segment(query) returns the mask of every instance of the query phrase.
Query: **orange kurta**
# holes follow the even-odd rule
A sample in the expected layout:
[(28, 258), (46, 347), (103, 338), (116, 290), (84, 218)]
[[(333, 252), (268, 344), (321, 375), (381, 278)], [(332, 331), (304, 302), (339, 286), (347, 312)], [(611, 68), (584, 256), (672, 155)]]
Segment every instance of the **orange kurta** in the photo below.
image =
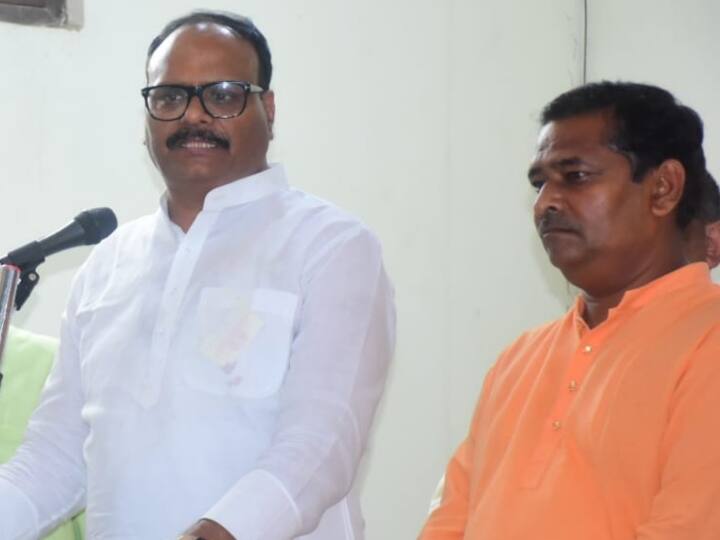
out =
[(502, 354), (486, 378), (469, 434), (448, 465), (443, 503), (430, 517), (420, 536), (421, 540), (720, 540), (720, 288), (711, 283), (706, 264), (689, 265), (628, 293), (603, 323), (590, 330), (581, 318), (583, 306), (581, 299), (562, 319), (524, 334)]

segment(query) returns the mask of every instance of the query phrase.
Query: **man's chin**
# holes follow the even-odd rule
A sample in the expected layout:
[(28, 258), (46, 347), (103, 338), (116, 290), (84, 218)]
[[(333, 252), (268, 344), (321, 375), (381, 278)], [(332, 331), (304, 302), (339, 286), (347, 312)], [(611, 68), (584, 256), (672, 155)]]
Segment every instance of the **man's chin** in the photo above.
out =
[(188, 163), (183, 160), (161, 168), (161, 172), (168, 186), (180, 186), (190, 184), (211, 184), (223, 181), (227, 173), (223, 171), (223, 167), (218, 167), (218, 164), (210, 161), (201, 161), (199, 160)]
[(599, 261), (592, 259), (585, 254), (581, 254), (577, 253), (561, 253), (549, 254), (549, 258), (552, 265), (560, 271), (566, 281), (576, 288), (586, 291), (594, 288), (590, 285), (594, 284), (598, 281), (598, 277), (605, 273), (598, 267)]
[(559, 270), (567, 277), (567, 273), (573, 273), (583, 266), (584, 257), (577, 250), (563, 249), (554, 249), (546, 247), (546, 251), (548, 255), (550, 263)]
[(173, 160), (172, 162), (166, 161), (160, 169), (168, 189), (191, 189), (200, 187), (205, 191), (251, 175), (265, 169), (268, 165), (250, 163), (240, 164), (225, 160)]

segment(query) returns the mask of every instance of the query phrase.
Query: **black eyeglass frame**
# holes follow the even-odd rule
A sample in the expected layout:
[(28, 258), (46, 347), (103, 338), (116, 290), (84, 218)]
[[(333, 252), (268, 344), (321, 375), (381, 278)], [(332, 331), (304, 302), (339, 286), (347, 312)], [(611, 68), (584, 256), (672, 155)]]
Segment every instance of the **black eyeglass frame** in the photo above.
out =
[[(266, 89), (246, 81), (226, 80), (220, 80), (198, 85), (164, 84), (145, 87), (141, 89), (141, 94), (144, 99), (146, 109), (151, 117), (158, 121), (174, 121), (183, 117), (189, 107), (193, 97), (197, 97), (204, 111), (210, 116), (217, 119), (225, 119), (234, 118), (239, 116), (246, 110), (249, 95), (255, 93), (265, 93)], [(207, 107), (202, 96), (203, 92), (208, 88), (223, 83), (228, 83), (242, 87), (244, 91), (244, 99), (242, 108), (238, 113), (231, 115), (217, 115), (211, 112)], [(187, 95), (186, 105), (178, 116), (171, 118), (160, 118), (154, 115), (150, 107), (148, 100), (151, 91), (158, 88), (177, 88), (185, 91)]]

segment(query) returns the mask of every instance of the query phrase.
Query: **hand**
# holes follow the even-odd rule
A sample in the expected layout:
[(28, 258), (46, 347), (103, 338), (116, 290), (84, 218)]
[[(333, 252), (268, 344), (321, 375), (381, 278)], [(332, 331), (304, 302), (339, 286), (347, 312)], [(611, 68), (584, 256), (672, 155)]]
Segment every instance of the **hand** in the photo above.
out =
[(201, 537), (206, 540), (236, 540), (225, 528), (216, 522), (206, 519), (202, 519), (182, 533)]

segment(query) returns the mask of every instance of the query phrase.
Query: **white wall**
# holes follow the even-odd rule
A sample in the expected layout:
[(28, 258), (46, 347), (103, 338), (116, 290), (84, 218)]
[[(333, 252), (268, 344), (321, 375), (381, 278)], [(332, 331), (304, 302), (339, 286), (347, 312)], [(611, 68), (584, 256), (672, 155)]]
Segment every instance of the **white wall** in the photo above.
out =
[(720, 3), (716, 0), (687, 0), (680, 2), (669, 0), (604, 0), (590, 11), (588, 73), (590, 80), (612, 79), (635, 80), (659, 85), (673, 92), (679, 99), (699, 113), (705, 124), (705, 149), (709, 170), (720, 180), (720, 106), (718, 99), (720, 88), (720, 70), (717, 65), (720, 58), (720, 41), (717, 30), (720, 23)]
[[(484, 375), (496, 355), (519, 331), (560, 314), (571, 298), (561, 277), (548, 265), (535, 237), (530, 217), (532, 198), (525, 173), (535, 142), (538, 112), (546, 101), (580, 81), (581, 0), (488, 2), (477, 0), (251, 1), (205, 1), (209, 7), (243, 10), (265, 31), (274, 54), (278, 117), (273, 157), (286, 163), (295, 185), (332, 200), (363, 217), (383, 239), (387, 265), (396, 284), (399, 314), (398, 349), (363, 478), (368, 540), (413, 538), (421, 526), (430, 494), (449, 456), (463, 436)], [(197, 6), (193, 0), (122, 1), (85, 0), (84, 26), (80, 32), (0, 25), (0, 114), (5, 129), (0, 130), (1, 191), (6, 207), (0, 218), (0, 252), (50, 232), (86, 207), (109, 205), (123, 222), (153, 210), (162, 185), (144, 151), (141, 88), (146, 45), (167, 20)], [(714, 104), (720, 71), (711, 69), (719, 51), (712, 31), (720, 9), (713, 0), (677, 2), (604, 0), (591, 2), (590, 77), (637, 78), (664, 84), (701, 112), (707, 122), (710, 153), (717, 145), (720, 108)], [(71, 276), (86, 254), (84, 249), (57, 255), (41, 267), (42, 282), (15, 323), (54, 335)]]

